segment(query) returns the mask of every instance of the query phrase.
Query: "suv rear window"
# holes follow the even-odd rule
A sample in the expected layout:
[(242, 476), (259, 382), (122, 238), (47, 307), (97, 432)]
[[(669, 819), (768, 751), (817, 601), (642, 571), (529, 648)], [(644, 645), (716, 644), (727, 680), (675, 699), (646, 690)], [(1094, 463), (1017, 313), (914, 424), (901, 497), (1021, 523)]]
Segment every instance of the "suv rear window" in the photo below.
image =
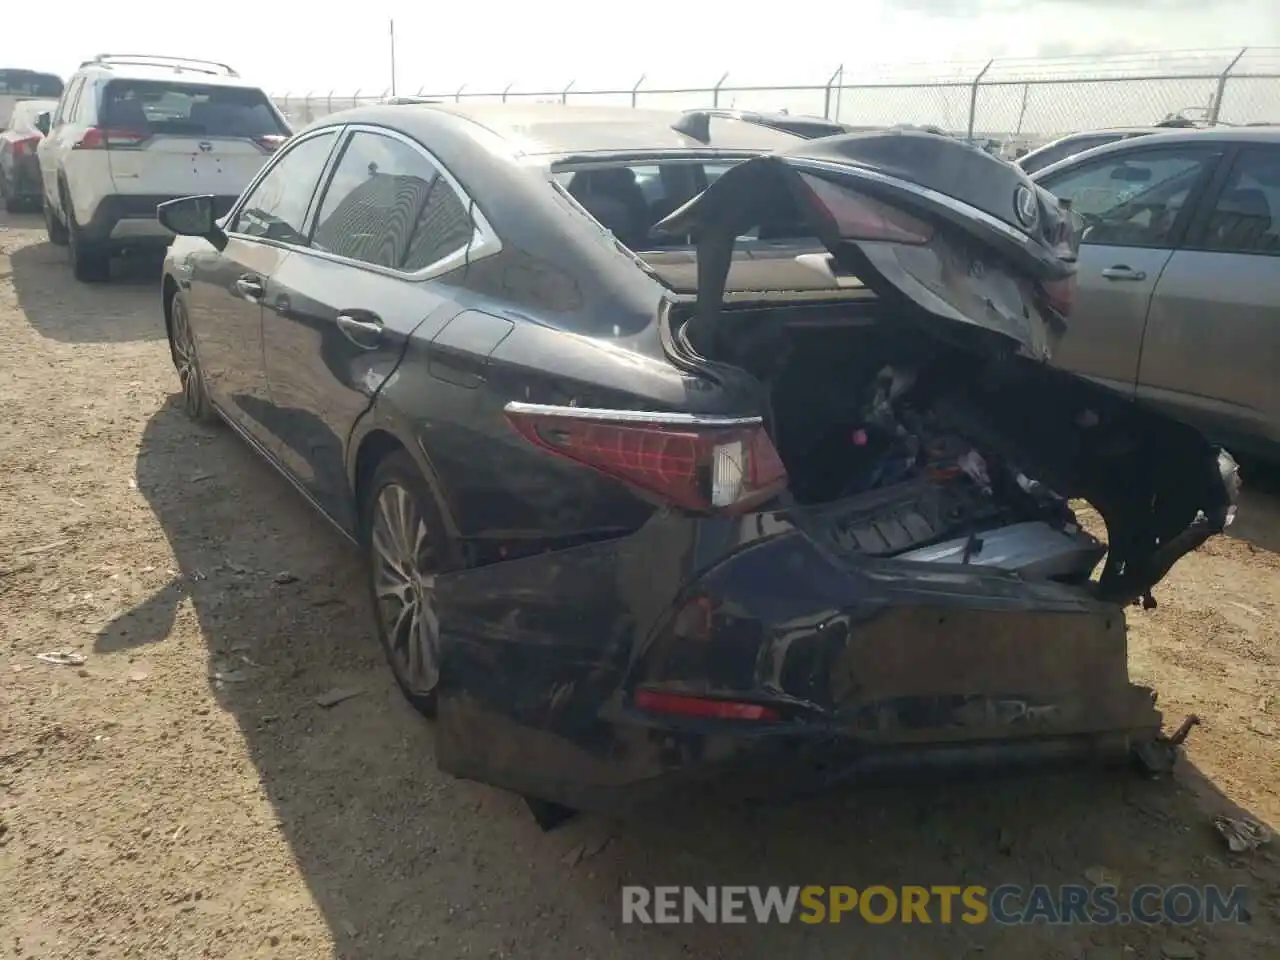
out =
[(257, 89), (149, 81), (113, 80), (104, 89), (99, 121), (102, 126), (155, 134), (185, 135), (207, 137), (248, 138), (288, 134), (264, 93)]
[(45, 74), (23, 69), (0, 69), (0, 95), (8, 95), (45, 98), (59, 98), (63, 91), (63, 84), (60, 78), (52, 74)]

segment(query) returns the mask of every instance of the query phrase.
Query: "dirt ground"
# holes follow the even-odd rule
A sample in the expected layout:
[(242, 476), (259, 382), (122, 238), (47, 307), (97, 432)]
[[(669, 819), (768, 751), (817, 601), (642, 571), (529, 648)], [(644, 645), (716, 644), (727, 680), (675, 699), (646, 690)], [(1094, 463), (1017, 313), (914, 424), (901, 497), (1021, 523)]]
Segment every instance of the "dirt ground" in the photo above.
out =
[[(1158, 592), (1157, 611), (1130, 610), (1132, 671), (1159, 689), (1166, 717), (1203, 716), (1174, 781), (1149, 782), (1130, 775), (1059, 773), (945, 787), (842, 790), (779, 807), (699, 807), (619, 824), (588, 817), (543, 834), (517, 798), (436, 772), (432, 728), (400, 700), (374, 640), (355, 557), (297, 495), (228, 431), (196, 428), (182, 417), (159, 316), (155, 264), (118, 267), (115, 283), (91, 289), (72, 280), (63, 251), (48, 245), (38, 216), (0, 217), (0, 958), (297, 958), (835, 958), (1275, 958), (1280, 950), (1280, 841), (1249, 855), (1230, 855), (1210, 826), (1214, 813), (1247, 811), (1268, 824), (1280, 823), (1280, 482), (1258, 473), (1233, 532), (1182, 561)], [(899, 925), (639, 926), (620, 923), (620, 884), (1083, 884), (1101, 868), (1127, 889), (1139, 883), (1250, 885), (1250, 923), (1200, 927)], [(61, 649), (83, 654), (84, 666), (46, 664), (36, 655)], [(326, 710), (316, 698), (337, 687), (361, 693)]]

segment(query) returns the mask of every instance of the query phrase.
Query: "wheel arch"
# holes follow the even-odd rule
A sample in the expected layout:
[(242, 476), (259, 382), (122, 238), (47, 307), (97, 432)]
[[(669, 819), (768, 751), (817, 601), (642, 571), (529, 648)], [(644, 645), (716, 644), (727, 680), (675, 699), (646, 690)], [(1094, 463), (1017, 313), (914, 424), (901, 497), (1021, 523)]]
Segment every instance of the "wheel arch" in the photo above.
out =
[(55, 190), (58, 211), (62, 216), (65, 224), (69, 227), (68, 212), (68, 207), (72, 202), (70, 187), (64, 168), (59, 167), (56, 173)]
[(179, 291), (179, 286), (177, 282), (167, 271), (162, 278), (162, 310), (167, 337), (172, 347), (172, 322), (173, 318), (172, 311), (173, 302)]
[(447, 492), (427, 453), (414, 438), (415, 433), (409, 425), (388, 414), (383, 405), (376, 403), (353, 430), (348, 447), (348, 478), (358, 525), (357, 538), (364, 539), (364, 505), (369, 485), (379, 464), (393, 453), (403, 451), (412, 459), (432, 492), (437, 510), (446, 535), (455, 545), (459, 544), (458, 528)]

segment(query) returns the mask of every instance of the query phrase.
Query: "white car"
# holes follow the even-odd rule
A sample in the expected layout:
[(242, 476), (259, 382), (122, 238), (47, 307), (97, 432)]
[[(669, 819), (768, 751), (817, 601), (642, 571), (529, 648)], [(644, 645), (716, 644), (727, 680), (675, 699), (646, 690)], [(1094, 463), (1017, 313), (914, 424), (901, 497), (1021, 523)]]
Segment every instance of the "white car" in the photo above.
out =
[(83, 282), (109, 280), (111, 255), (123, 249), (166, 246), (173, 236), (158, 223), (155, 213), (158, 203), (193, 194), (213, 194), (218, 214), (226, 211), (266, 161), (291, 133), (288, 123), (261, 88), (245, 82), (232, 68), (222, 64), (176, 58), (134, 55), (103, 55), (82, 64), (69, 81), (55, 111), (40, 118), (45, 136), (38, 147), (46, 224), (51, 242), (69, 246), (74, 275)]

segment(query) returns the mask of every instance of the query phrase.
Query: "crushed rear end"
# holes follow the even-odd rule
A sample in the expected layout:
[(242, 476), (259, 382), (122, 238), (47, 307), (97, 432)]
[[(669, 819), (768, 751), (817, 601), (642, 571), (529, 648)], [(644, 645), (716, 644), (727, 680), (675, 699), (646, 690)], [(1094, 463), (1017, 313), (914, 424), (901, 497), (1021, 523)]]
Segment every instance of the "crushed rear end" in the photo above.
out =
[[(726, 417), (508, 404), (512, 426), (534, 445), (630, 484), (664, 503), (634, 534), (444, 576), (436, 582), (442, 641), (437, 756), (441, 769), (570, 807), (618, 813), (688, 782), (728, 782), (736, 792), (775, 794), (876, 771), (1134, 756), (1157, 768), (1173, 757), (1153, 691), (1129, 681), (1124, 605), (1145, 602), (1176, 560), (1230, 523), (1239, 486), (1233, 461), (1192, 429), (1045, 363), (1070, 318), (1080, 222), (1009, 164), (946, 137), (895, 131), (818, 141), (736, 166), (661, 226), (696, 241), (697, 296), (673, 299), (664, 323), (671, 360), (715, 389), (752, 397), (759, 416)], [(769, 223), (802, 220), (827, 252), (815, 267), (831, 276), (827, 293), (734, 292), (735, 251), (741, 238)], [(1086, 499), (1107, 524), (1106, 544), (1084, 531), (1070, 503)]]

